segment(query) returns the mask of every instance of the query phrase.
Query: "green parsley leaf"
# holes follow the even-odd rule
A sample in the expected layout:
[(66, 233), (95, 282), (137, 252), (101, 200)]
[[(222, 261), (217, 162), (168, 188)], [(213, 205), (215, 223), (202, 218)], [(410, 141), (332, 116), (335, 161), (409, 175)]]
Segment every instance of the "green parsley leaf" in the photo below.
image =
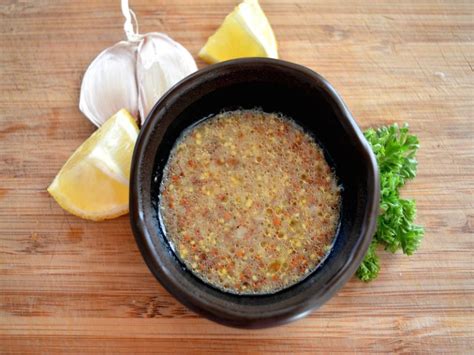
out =
[(363, 261), (359, 267), (356, 273), (357, 277), (361, 280), (366, 282), (375, 279), (378, 275), (380, 268), (379, 258), (376, 254), (377, 241), (373, 240), (369, 247), (366, 255)]
[(377, 160), (379, 168), (381, 188), (380, 213), (377, 222), (377, 231), (366, 255), (356, 274), (362, 281), (369, 281), (377, 278), (380, 268), (379, 259), (376, 253), (376, 245), (381, 245), (388, 251), (394, 253), (400, 250), (407, 255), (412, 255), (419, 246), (424, 234), (424, 228), (414, 224), (416, 213), (416, 206), (415, 201), (401, 198), (399, 192), (400, 188), (404, 186), (407, 180), (413, 179), (416, 175), (417, 167), (416, 153), (419, 147), (418, 137), (409, 134), (408, 125), (400, 127), (396, 124), (375, 129), (368, 129), (364, 134), (372, 148)]

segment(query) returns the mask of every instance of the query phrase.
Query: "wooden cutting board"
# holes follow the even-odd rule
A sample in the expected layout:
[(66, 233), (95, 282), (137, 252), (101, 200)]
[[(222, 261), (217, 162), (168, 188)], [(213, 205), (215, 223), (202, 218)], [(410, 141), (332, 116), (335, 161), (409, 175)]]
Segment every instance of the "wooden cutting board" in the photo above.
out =
[[(80, 81), (88, 64), (100, 51), (123, 38), (119, 0), (95, 1), (27, 1), (3, 0), (0, 9), (0, 353), (57, 352), (137, 353), (142, 352), (331, 352), (429, 352), (464, 353), (472, 351), (474, 344), (473, 224), (474, 220), (474, 131), (473, 126), (474, 88), (474, 6), (472, 1), (432, 0), (381, 1), (261, 0), (278, 39), (281, 58), (305, 65), (324, 75), (342, 95), (362, 128), (407, 121), (421, 140), (419, 176), (404, 189), (404, 195), (418, 200), (418, 222), (426, 226), (426, 236), (416, 256), (392, 255), (381, 251), (382, 273), (375, 282), (365, 284), (353, 278), (332, 300), (304, 320), (273, 329), (248, 331), (232, 329), (210, 322), (185, 309), (156, 282), (144, 263), (135, 244), (127, 216), (103, 223), (86, 222), (63, 211), (45, 190), (66, 159), (95, 129), (77, 109)], [(195, 0), (132, 0), (132, 6), (138, 16), (141, 32), (165, 31), (195, 54), (238, 1)]]

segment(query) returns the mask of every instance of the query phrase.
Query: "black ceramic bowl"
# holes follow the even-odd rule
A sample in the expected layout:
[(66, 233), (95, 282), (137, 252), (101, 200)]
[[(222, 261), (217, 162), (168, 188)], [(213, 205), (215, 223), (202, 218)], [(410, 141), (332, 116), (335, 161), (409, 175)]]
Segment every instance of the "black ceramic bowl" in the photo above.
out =
[[(369, 245), (374, 232), (379, 203), (379, 179), (376, 161), (366, 140), (340, 97), (328, 82), (316, 73), (307, 68), (280, 60), (251, 58), (235, 60), (210, 66), (191, 75), (172, 88), (153, 108), (140, 132), (133, 157), (130, 187), (130, 213), (131, 223), (137, 243), (148, 266), (154, 275), (168, 291), (186, 306), (210, 319), (231, 326), (255, 328), (277, 325), (303, 317), (326, 301), (351, 278), (359, 265)], [(158, 195), (162, 172), (174, 143), (182, 131), (197, 121), (220, 111), (260, 107), (267, 112), (280, 112), (292, 118), (315, 136), (325, 151), (326, 157), (335, 170), (339, 182), (343, 187), (340, 225), (333, 248), (326, 260), (307, 278), (295, 285), (271, 295), (240, 296), (221, 291), (205, 283), (191, 273), (175, 256), (164, 235), (158, 219)]]

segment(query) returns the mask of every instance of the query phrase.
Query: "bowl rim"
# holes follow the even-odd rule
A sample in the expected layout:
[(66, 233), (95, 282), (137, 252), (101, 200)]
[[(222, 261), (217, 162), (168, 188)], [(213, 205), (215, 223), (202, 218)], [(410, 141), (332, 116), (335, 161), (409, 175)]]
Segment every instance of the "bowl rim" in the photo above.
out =
[[(164, 288), (183, 304), (195, 312), (219, 323), (231, 326), (245, 328), (259, 328), (284, 324), (303, 317), (329, 300), (353, 275), (362, 261), (371, 242), (375, 229), (379, 206), (380, 191), (379, 172), (375, 156), (370, 146), (341, 97), (328, 81), (314, 71), (301, 65), (277, 59), (263, 58), (243, 58), (231, 60), (208, 66), (193, 73), (176, 84), (163, 95), (150, 112), (141, 129), (135, 145), (130, 173), (130, 195), (129, 199), (130, 213), (130, 221), (135, 239), (143, 258), (151, 272)], [(325, 286), (320, 297), (303, 305), (291, 305), (284, 309), (279, 310), (278, 314), (272, 314), (265, 318), (258, 314), (254, 317), (239, 315), (232, 311), (213, 306), (193, 294), (192, 290), (184, 290), (173, 283), (165, 271), (161, 269), (161, 265), (156, 254), (155, 245), (149, 235), (142, 204), (140, 171), (147, 147), (153, 133), (153, 127), (159, 123), (157, 112), (164, 109), (185, 91), (194, 86), (196, 82), (204, 77), (216, 75), (223, 70), (227, 70), (232, 67), (252, 66), (256, 64), (272, 66), (287, 70), (298, 71), (315, 81), (318, 85), (330, 98), (340, 113), (338, 117), (346, 130), (360, 148), (360, 152), (368, 163), (367, 194), (368, 198), (367, 207), (363, 216), (363, 221), (360, 236), (345, 263)]]

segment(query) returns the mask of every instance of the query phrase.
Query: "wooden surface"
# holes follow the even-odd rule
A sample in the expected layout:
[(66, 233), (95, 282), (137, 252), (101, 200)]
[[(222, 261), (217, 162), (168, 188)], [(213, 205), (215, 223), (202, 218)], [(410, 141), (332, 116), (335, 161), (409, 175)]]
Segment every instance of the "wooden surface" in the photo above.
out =
[[(68, 157), (95, 129), (77, 109), (80, 81), (86, 66), (100, 51), (123, 38), (119, 1), (28, 1), (0, 0), (0, 353), (55, 352), (105, 352), (110, 353), (169, 352), (285, 352), (346, 351), (467, 353), (474, 348), (474, 283), (473, 279), (474, 167), (473, 111), (474, 89), (474, 6), (472, 1), (408, 1), (289, 0), (261, 1), (278, 38), (281, 58), (303, 64), (321, 73), (340, 91), (362, 128), (407, 121), (421, 140), (419, 176), (403, 192), (418, 201), (418, 222), (426, 226), (426, 236), (418, 253), (410, 258), (381, 252), (382, 271), (378, 280), (366, 285), (353, 278), (332, 300), (304, 320), (274, 329), (249, 331), (226, 328), (201, 318), (178, 303), (152, 278), (137, 249), (126, 217), (102, 223), (86, 222), (64, 212), (44, 190)], [(199, 0), (131, 0), (132, 5), (139, 18), (141, 32), (164, 31), (186, 46), (194, 55), (237, 1)]]

